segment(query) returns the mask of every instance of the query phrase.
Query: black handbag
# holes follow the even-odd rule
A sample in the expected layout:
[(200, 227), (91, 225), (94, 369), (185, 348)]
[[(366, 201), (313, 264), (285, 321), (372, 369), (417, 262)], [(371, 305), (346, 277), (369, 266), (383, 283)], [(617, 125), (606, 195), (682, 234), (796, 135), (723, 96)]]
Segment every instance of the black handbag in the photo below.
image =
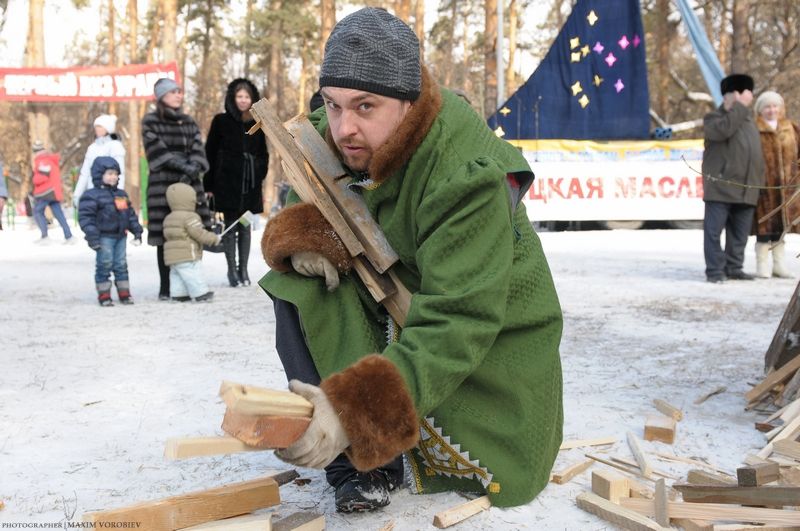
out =
[(38, 194), (33, 195), (34, 199), (38, 202), (40, 201), (48, 203), (52, 202), (57, 201), (56, 197), (55, 192), (51, 187), (45, 191)]
[[(210, 230), (219, 236), (225, 230), (225, 224), (222, 218), (222, 214), (215, 211), (213, 197), (208, 200), (211, 217), (211, 225)], [(220, 253), (224, 252), (224, 248), (221, 243), (216, 245), (204, 245), (202, 250), (209, 252), (216, 253)]]

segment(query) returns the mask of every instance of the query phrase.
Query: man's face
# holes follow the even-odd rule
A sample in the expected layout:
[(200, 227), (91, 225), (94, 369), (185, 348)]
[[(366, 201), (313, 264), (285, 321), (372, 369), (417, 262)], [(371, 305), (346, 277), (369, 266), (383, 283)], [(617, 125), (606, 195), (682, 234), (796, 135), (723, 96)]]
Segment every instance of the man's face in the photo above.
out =
[(366, 171), (375, 152), (396, 130), (411, 106), (411, 102), (374, 94), (360, 90), (335, 87), (325, 87), (321, 91), (325, 103), (331, 134), (347, 166), (356, 171)]
[(749, 90), (745, 90), (737, 94), (739, 94), (738, 98), (741, 103), (746, 106), (750, 106), (753, 100), (753, 92)]

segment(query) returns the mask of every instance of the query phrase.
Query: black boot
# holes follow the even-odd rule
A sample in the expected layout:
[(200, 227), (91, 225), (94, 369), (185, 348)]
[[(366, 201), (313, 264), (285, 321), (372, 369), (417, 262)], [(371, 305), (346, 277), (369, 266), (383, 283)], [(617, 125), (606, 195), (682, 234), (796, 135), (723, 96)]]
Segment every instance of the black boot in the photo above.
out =
[(164, 256), (163, 244), (156, 247), (158, 267), (160, 279), (159, 298), (160, 301), (170, 301), (170, 279), (169, 281), (170, 268), (164, 262)]
[(98, 303), (102, 306), (112, 306), (114, 305), (111, 298), (111, 281), (106, 281), (101, 283), (96, 283), (96, 287), (98, 294)]
[(247, 286), (251, 285), (247, 267), (251, 243), (251, 232), (250, 227), (244, 227), (240, 226), (238, 229), (238, 243), (239, 263), (237, 273), (238, 273), (238, 277), (242, 285)]
[(223, 247), (227, 265), (227, 276), (231, 287), (236, 287), (239, 285), (239, 281), (236, 269), (236, 229), (233, 229), (222, 238)]
[(372, 511), (386, 506), (390, 503), (389, 492), (395, 488), (386, 472), (380, 469), (367, 472), (356, 472), (335, 486), (335, 503), (337, 511), (344, 513)]

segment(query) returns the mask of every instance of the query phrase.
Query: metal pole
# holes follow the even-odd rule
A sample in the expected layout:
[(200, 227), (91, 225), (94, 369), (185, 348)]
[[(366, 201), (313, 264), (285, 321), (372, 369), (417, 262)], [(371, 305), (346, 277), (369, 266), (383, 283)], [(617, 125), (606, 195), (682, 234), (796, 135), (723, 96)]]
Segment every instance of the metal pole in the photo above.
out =
[(497, 0), (497, 41), (496, 45), (497, 81), (497, 101), (496, 108), (499, 110), (505, 101), (505, 80), (503, 64), (503, 56), (504, 26), (503, 22), (504, 0)]

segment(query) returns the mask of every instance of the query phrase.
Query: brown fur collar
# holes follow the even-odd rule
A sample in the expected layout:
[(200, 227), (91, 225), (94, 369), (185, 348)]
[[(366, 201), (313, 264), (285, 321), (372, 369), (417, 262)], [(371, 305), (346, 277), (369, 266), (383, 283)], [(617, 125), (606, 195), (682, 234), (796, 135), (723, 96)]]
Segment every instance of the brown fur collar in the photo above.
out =
[[(422, 66), (422, 88), (420, 96), (411, 106), (405, 117), (389, 140), (376, 150), (370, 163), (368, 170), (369, 177), (376, 182), (381, 183), (398, 170), (408, 161), (427, 135), (441, 108), (442, 102), (438, 85), (425, 67)], [(328, 127), (325, 135), (326, 143), (340, 156)]]
[(377, 353), (363, 358), (346, 369), (323, 380), (320, 386), (337, 412), (351, 444), (345, 453), (358, 471), (369, 471), (389, 462), (403, 452), (415, 446), (419, 437), (419, 423), (411, 396), (400, 373), (391, 361)]
[(766, 121), (761, 116), (757, 116), (756, 122), (759, 132), (764, 133), (776, 133), (787, 132), (793, 128), (792, 122), (790, 120), (783, 118), (779, 118), (777, 124), (776, 129), (773, 130)]

